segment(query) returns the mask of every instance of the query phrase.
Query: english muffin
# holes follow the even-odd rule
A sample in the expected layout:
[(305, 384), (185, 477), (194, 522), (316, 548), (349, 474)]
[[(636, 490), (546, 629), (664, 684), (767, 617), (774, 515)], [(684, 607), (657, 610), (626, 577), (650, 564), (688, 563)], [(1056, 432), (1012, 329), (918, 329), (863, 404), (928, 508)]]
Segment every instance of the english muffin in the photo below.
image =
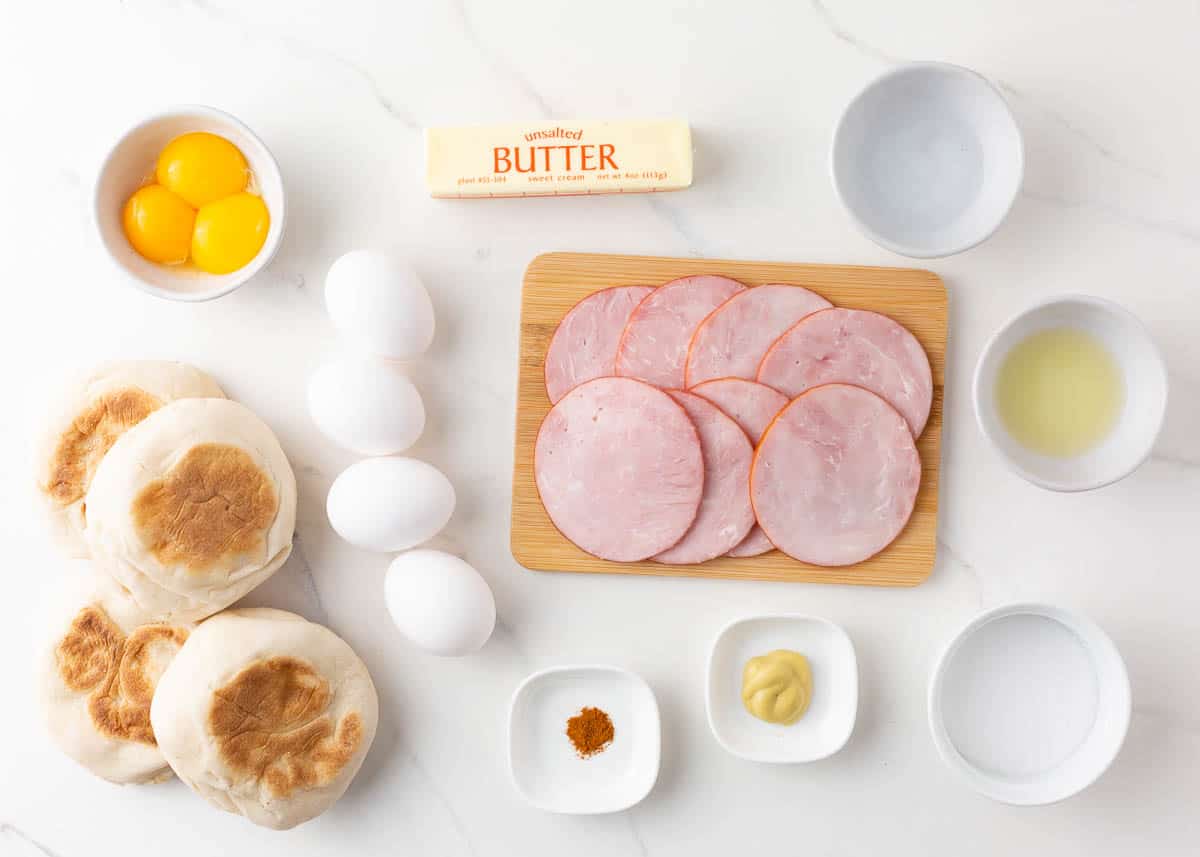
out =
[(72, 381), (58, 398), (35, 443), (34, 456), (35, 483), (41, 506), (45, 511), (52, 540), (71, 556), (87, 556), (83, 531), (87, 523), (84, 499), (99, 463), (120, 435), (168, 402), (183, 398), (224, 398), (222, 390), (210, 376), (187, 364), (163, 361), (128, 361), (108, 363)]
[(180, 621), (195, 621), (223, 609), (262, 582), (283, 564), (291, 550), (296, 508), (296, 483), (290, 464), (271, 430), (245, 406), (226, 399), (180, 399), (159, 409), (119, 437), (97, 468), (86, 497), (88, 523), (85, 533), (94, 561), (131, 592), (134, 601), (153, 615)]
[(170, 777), (170, 770), (159, 749), (150, 722), (151, 700), (161, 674), (187, 638), (192, 625), (153, 621), (113, 579), (94, 571), (87, 560), (65, 560), (70, 577), (50, 611), (47, 639), (39, 656), (38, 691), (49, 734), (62, 751), (99, 777), (120, 784), (155, 782)]
[(164, 756), (181, 779), (219, 808), (242, 815), (257, 825), (286, 830), (318, 816), (341, 797), (358, 771), (375, 735), (378, 717), (377, 694), (366, 667), (349, 645), (327, 628), (285, 611), (259, 608), (229, 610), (201, 623), (161, 678), (151, 709), (151, 722)]

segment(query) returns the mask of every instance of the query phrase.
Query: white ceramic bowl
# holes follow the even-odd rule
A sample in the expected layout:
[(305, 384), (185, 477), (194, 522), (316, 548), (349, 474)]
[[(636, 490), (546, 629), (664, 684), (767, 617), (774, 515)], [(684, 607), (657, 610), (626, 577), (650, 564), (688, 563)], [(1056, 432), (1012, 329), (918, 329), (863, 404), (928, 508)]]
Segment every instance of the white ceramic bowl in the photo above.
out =
[[(93, 217), (100, 240), (110, 257), (136, 288), (164, 299), (193, 302), (206, 301), (228, 294), (255, 276), (270, 262), (280, 245), (286, 222), (286, 203), (280, 168), (263, 141), (235, 117), (210, 107), (186, 104), (146, 117), (117, 140), (100, 167), (93, 193)], [(158, 265), (139, 256), (126, 239), (122, 224), (122, 209), (129, 196), (153, 176), (158, 156), (167, 143), (184, 133), (206, 131), (226, 138), (241, 150), (248, 162), (257, 186), (270, 214), (270, 227), (263, 247), (249, 265), (225, 275), (209, 274), (192, 268)]]
[[(509, 721), (509, 755), (511, 775), (518, 792), (533, 806), (553, 813), (594, 814), (622, 811), (641, 801), (650, 792), (657, 778), (661, 754), (660, 714), (653, 691), (645, 681), (631, 672), (612, 666), (594, 665), (556, 667), (532, 674), (517, 688), (512, 699)], [(586, 759), (579, 757), (565, 733), (567, 721), (585, 707), (597, 707), (609, 714), (614, 726), (614, 739), (607, 749)]]
[[(1165, 418), (1169, 381), (1160, 351), (1141, 322), (1123, 307), (1106, 300), (1085, 296), (1061, 296), (1039, 303), (1015, 316), (987, 342), (976, 368), (973, 385), (974, 408), (980, 429), (1012, 469), (1027, 480), (1047, 489), (1064, 492), (1090, 490), (1115, 482), (1133, 472), (1151, 453)], [(1124, 406), (1111, 433), (1099, 445), (1079, 456), (1063, 458), (1045, 456), (1023, 447), (1005, 428), (996, 409), (996, 379), (1005, 357), (1014, 346), (1036, 332), (1056, 327), (1070, 327), (1086, 331), (1098, 339), (1114, 357), (1121, 371), (1125, 390)]]
[[(795, 763), (816, 761), (838, 752), (850, 738), (856, 719), (858, 699), (858, 678), (856, 653), (849, 637), (841, 627), (821, 618), (793, 614), (751, 617), (732, 622), (718, 634), (710, 654), (705, 702), (710, 727), (718, 743), (733, 755), (752, 761), (770, 763)], [(808, 711), (796, 722), (785, 726), (763, 722), (747, 712), (741, 698), (743, 670), (747, 660), (777, 649), (791, 649), (808, 657), (813, 675), (813, 696)]]
[(1131, 717), (1131, 692), (1124, 661), (1108, 636), (1090, 620), (1052, 605), (1017, 604), (986, 611), (969, 622), (951, 641), (938, 660), (929, 689), (928, 711), (933, 740), (944, 762), (975, 790), (997, 801), (1020, 805), (1046, 804), (1065, 799), (1089, 786), (1111, 765), (1123, 743)]
[(895, 68), (868, 84), (847, 106), (835, 129), (831, 149), (832, 181), (840, 200), (860, 230), (879, 245), (905, 256), (924, 258), (947, 256), (969, 249), (990, 236), (1008, 214), (1022, 183), (1025, 154), (1020, 131), (1003, 96), (989, 81), (969, 69), (942, 63), (912, 63)]

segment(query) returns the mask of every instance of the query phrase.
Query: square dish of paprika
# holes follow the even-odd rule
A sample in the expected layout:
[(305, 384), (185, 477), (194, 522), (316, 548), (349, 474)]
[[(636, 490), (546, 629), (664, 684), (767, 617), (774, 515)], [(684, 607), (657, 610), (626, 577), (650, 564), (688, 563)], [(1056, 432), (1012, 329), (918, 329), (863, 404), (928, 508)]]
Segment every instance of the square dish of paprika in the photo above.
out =
[(558, 667), (540, 671), (527, 678), (514, 693), (509, 716), (509, 764), (515, 788), (531, 805), (550, 812), (573, 814), (596, 814), (622, 811), (641, 801), (653, 787), (658, 775), (661, 752), (660, 712), (652, 688), (637, 675), (610, 665)]

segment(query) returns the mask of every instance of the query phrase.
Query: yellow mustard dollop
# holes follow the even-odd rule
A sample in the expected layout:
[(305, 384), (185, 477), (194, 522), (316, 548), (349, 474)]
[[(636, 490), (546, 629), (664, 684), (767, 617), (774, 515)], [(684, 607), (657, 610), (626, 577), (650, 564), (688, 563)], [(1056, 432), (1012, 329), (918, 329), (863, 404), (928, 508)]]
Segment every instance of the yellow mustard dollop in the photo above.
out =
[(798, 652), (781, 649), (751, 659), (746, 662), (743, 673), (742, 700), (749, 713), (765, 722), (786, 725), (796, 722), (808, 709), (812, 697), (813, 685), (811, 669), (807, 658)]

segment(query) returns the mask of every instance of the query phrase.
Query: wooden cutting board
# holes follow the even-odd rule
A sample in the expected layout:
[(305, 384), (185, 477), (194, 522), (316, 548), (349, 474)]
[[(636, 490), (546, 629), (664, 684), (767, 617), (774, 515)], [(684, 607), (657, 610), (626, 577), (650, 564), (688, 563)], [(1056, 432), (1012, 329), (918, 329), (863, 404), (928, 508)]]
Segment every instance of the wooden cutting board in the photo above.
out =
[[(908, 587), (923, 582), (934, 568), (947, 322), (947, 296), (943, 281), (929, 270), (564, 253), (550, 253), (533, 259), (523, 280), (510, 549), (518, 562), (530, 570), (759, 579)], [(934, 387), (932, 412), (917, 446), (922, 460), (922, 481), (912, 517), (902, 534), (879, 555), (853, 566), (830, 568), (804, 564), (776, 551), (758, 557), (738, 559), (723, 557), (699, 565), (677, 566), (651, 562), (619, 563), (598, 559), (580, 550), (556, 530), (540, 502), (533, 472), (534, 446), (539, 426), (551, 406), (544, 387), (543, 362), (547, 346), (560, 319), (580, 299), (596, 290), (619, 285), (657, 285), (675, 278), (698, 274), (721, 274), (751, 285), (787, 283), (808, 287), (838, 306), (879, 311), (902, 323), (917, 337), (931, 360)]]

